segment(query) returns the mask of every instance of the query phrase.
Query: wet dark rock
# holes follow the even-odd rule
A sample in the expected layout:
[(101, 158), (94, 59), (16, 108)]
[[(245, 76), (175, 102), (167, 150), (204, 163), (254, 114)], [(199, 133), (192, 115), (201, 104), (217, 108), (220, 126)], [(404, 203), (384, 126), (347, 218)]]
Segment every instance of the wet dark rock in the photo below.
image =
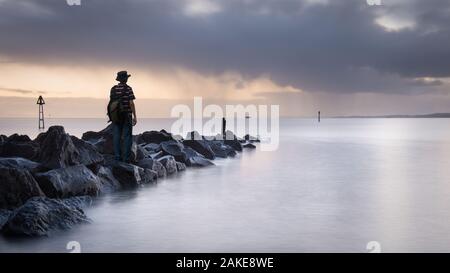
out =
[(140, 145), (136, 145), (136, 156), (134, 158), (135, 161), (137, 162), (145, 158), (151, 157), (150, 156), (150, 152), (145, 149), (145, 148)]
[(213, 160), (215, 159), (215, 154), (209, 145), (209, 141), (202, 139), (201, 139), (200, 135), (199, 137), (197, 132), (193, 132), (194, 136), (195, 135), (194, 139), (187, 139), (183, 141), (183, 145), (187, 146), (193, 149), (203, 156), (208, 159)]
[(146, 169), (150, 169), (156, 172), (158, 178), (162, 178), (166, 176), (166, 170), (162, 163), (158, 162), (158, 161), (151, 158), (145, 158), (137, 163), (136, 165), (142, 168)]
[(152, 181), (145, 177), (145, 170), (142, 168), (135, 165), (113, 160), (107, 163), (107, 167), (111, 169), (113, 175), (122, 186), (123, 187), (127, 188), (131, 187), (135, 187)]
[(151, 154), (156, 153), (161, 151), (161, 145), (159, 144), (154, 143), (150, 143), (148, 144), (141, 144), (140, 146), (144, 148), (145, 150)]
[(98, 152), (102, 154), (114, 154), (113, 143), (113, 125), (111, 124), (104, 129), (98, 132), (90, 131), (86, 132), (82, 135), (82, 139), (90, 143), (95, 146)]
[(177, 169), (176, 162), (173, 156), (169, 155), (166, 155), (156, 160), (159, 162), (165, 167), (167, 175), (169, 175), (173, 174), (177, 172)]
[(144, 144), (153, 143), (160, 144), (161, 142), (173, 140), (172, 135), (164, 130), (160, 130), (162, 131), (147, 131), (137, 136), (137, 143), (139, 144), (146, 143)]
[(103, 163), (104, 159), (103, 155), (99, 153), (94, 145), (88, 142), (78, 138), (74, 136), (70, 136), (73, 143), (78, 151), (79, 155), (79, 163), (82, 164), (87, 165), (98, 164)]
[(150, 152), (149, 152), (142, 146), (146, 144), (138, 144), (137, 142), (138, 136), (134, 136), (136, 135), (132, 136), (132, 145), (131, 154), (130, 158), (131, 162), (135, 163), (145, 158), (150, 157)]
[(0, 209), (0, 231), (1, 231), (3, 227), (8, 221), (12, 213), (12, 211), (4, 209)]
[(40, 142), (41, 147), (38, 161), (42, 163), (42, 165), (50, 169), (64, 168), (70, 166), (76, 165), (81, 163), (81, 158), (80, 154), (78, 150), (74, 144), (71, 137), (67, 134), (62, 126), (51, 126), (46, 133), (43, 133), (38, 136), (37, 141)]
[(16, 142), (31, 142), (32, 140), (26, 135), (20, 135), (16, 133), (12, 135), (7, 138), (7, 141)]
[(56, 169), (43, 173), (36, 173), (34, 176), (43, 192), (49, 197), (56, 198), (63, 198), (75, 196), (87, 195), (94, 196), (98, 195), (101, 191), (102, 184), (98, 177), (89, 169), (83, 165), (70, 166), (72, 167)]
[(211, 161), (207, 160), (204, 156), (200, 154), (191, 148), (190, 147), (186, 147), (183, 151), (184, 157), (183, 163), (190, 167), (202, 167), (212, 165), (214, 165)]
[(176, 162), (177, 171), (179, 172), (184, 171), (186, 170), (186, 166), (185, 164), (180, 162)]
[(39, 133), (37, 137), (33, 140), (34, 142), (39, 144), (40, 146), (46, 137), (47, 136), (47, 132), (41, 132), (43, 133)]
[(139, 169), (141, 178), (143, 179), (144, 183), (149, 183), (156, 182), (158, 177), (158, 173), (155, 171), (151, 169), (143, 168), (141, 168)]
[(226, 145), (222, 142), (224, 141), (217, 140), (213, 140), (208, 142), (212, 150), (216, 156), (222, 158), (233, 157), (236, 155), (236, 151), (228, 145)]
[(100, 192), (101, 194), (111, 192), (113, 192), (122, 188), (121, 184), (114, 176), (111, 169), (104, 166), (98, 165), (92, 170), (93, 172), (99, 179), (101, 183), (101, 187)]
[(189, 147), (185, 147), (183, 150), (183, 153), (185, 160), (190, 158), (193, 157), (203, 157), (202, 155), (197, 152), (193, 149)]
[(14, 208), (19, 206), (23, 204), (30, 198), (36, 196), (44, 196), (44, 194), (36, 181), (28, 170), (21, 168), (12, 168), (0, 166), (0, 209), (10, 208)]
[(31, 172), (37, 172), (41, 170), (42, 169), (39, 163), (23, 158), (17, 157), (11, 157), (9, 158), (0, 158), (0, 167), (5, 167), (19, 169), (25, 169)]
[(215, 165), (214, 163), (202, 157), (192, 157), (194, 158), (190, 158), (189, 165), (191, 167), (205, 167), (213, 165)]
[(20, 157), (32, 160), (36, 159), (39, 155), (39, 144), (31, 140), (28, 136), (24, 135), (13, 134), (9, 137), (3, 136), (0, 145), (0, 157)]
[(33, 197), (27, 201), (24, 205), (12, 212), (2, 230), (4, 234), (9, 235), (42, 236), (48, 236), (52, 231), (59, 230), (66, 230), (71, 228), (77, 224), (90, 222), (83, 210), (83, 208), (91, 203), (91, 199), (87, 197), (76, 197), (68, 199), (52, 199), (45, 197)]
[(183, 144), (179, 143), (178, 141), (172, 140), (171, 141), (167, 141), (160, 143), (162, 152), (163, 150), (164, 155), (169, 155), (173, 156), (176, 160), (180, 161), (183, 160), (183, 151), (184, 147)]
[(226, 131), (226, 135), (225, 137), (224, 144), (228, 145), (234, 149), (234, 150), (238, 152), (242, 152), (242, 146), (237, 137), (230, 131)]
[(0, 135), (0, 144), (3, 144), (1, 143), (6, 142), (8, 137), (5, 135)]
[(251, 143), (247, 143), (242, 146), (244, 148), (254, 149), (257, 147), (253, 144)]
[(98, 139), (107, 136), (112, 136), (113, 132), (113, 125), (112, 123), (110, 124), (102, 130), (97, 132), (95, 131), (88, 131), (84, 133), (83, 132), (82, 139), (86, 141), (90, 141), (92, 139)]
[(152, 169), (156, 161), (151, 158), (147, 158), (145, 159), (144, 159), (138, 162), (136, 165), (142, 168), (145, 168)]

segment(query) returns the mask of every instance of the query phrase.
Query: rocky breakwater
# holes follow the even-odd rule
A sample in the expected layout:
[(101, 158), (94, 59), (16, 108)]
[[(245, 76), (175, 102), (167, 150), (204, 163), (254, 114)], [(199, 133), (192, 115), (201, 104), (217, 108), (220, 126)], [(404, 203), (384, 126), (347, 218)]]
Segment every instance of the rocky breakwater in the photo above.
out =
[(67, 229), (77, 224), (90, 221), (83, 209), (90, 204), (93, 197), (110, 192), (132, 187), (139, 187), (145, 184), (154, 183), (159, 179), (184, 171), (188, 167), (205, 167), (213, 165), (213, 159), (233, 157), (244, 148), (255, 148), (252, 143), (260, 141), (249, 136), (239, 139), (229, 130), (224, 141), (221, 136), (211, 137), (200, 136), (195, 132), (190, 133), (188, 139), (176, 138), (164, 130), (158, 131), (148, 131), (133, 137), (131, 164), (113, 160), (112, 125), (98, 132), (85, 132), (81, 139), (67, 134), (62, 126), (53, 126), (32, 140), (28, 136), (15, 134), (8, 137), (0, 134), (0, 230), (5, 236), (14, 235), (41, 236), (50, 234), (56, 229)]

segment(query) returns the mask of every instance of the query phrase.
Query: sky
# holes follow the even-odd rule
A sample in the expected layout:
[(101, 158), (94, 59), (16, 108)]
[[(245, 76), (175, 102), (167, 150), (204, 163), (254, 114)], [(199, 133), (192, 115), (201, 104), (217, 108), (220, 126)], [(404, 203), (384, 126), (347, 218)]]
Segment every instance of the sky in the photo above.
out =
[(381, 6), (368, 5), (365, 0), (81, 0), (81, 6), (69, 6), (65, 0), (0, 0), (0, 76), (0, 117), (34, 117), (36, 113), (35, 99), (42, 94), (46, 100), (47, 115), (54, 117), (104, 117), (107, 100), (117, 71), (128, 70), (132, 75), (129, 82), (136, 94), (138, 115), (142, 117), (169, 117), (171, 107), (177, 104), (192, 104), (193, 96), (201, 96), (206, 103), (224, 104), (278, 104), (282, 116), (314, 116), (320, 109), (324, 116), (344, 115), (417, 114), (450, 111), (450, 0), (381, 0)]

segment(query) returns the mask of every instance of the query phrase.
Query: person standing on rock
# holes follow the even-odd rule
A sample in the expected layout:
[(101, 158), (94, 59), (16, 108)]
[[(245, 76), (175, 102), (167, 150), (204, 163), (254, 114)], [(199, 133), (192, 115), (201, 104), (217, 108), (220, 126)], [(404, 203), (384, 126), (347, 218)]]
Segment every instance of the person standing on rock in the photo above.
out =
[[(119, 161), (130, 162), (130, 157), (132, 142), (132, 128), (137, 122), (136, 112), (134, 103), (135, 97), (132, 88), (127, 83), (128, 79), (130, 76), (127, 71), (121, 71), (117, 73), (116, 79), (120, 83), (112, 87), (110, 94), (110, 102), (108, 106), (108, 113), (113, 124), (113, 140), (115, 159)], [(110, 115), (111, 110), (116, 115)], [(110, 110), (111, 105), (113, 105), (113, 109)]]

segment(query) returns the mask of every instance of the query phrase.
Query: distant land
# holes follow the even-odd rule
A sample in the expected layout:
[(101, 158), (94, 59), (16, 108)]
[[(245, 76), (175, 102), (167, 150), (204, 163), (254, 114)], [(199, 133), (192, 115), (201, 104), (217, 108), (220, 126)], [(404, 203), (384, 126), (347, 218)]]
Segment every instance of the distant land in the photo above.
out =
[(413, 115), (388, 115), (368, 116), (337, 116), (333, 118), (450, 118), (450, 113), (433, 113), (433, 114)]

